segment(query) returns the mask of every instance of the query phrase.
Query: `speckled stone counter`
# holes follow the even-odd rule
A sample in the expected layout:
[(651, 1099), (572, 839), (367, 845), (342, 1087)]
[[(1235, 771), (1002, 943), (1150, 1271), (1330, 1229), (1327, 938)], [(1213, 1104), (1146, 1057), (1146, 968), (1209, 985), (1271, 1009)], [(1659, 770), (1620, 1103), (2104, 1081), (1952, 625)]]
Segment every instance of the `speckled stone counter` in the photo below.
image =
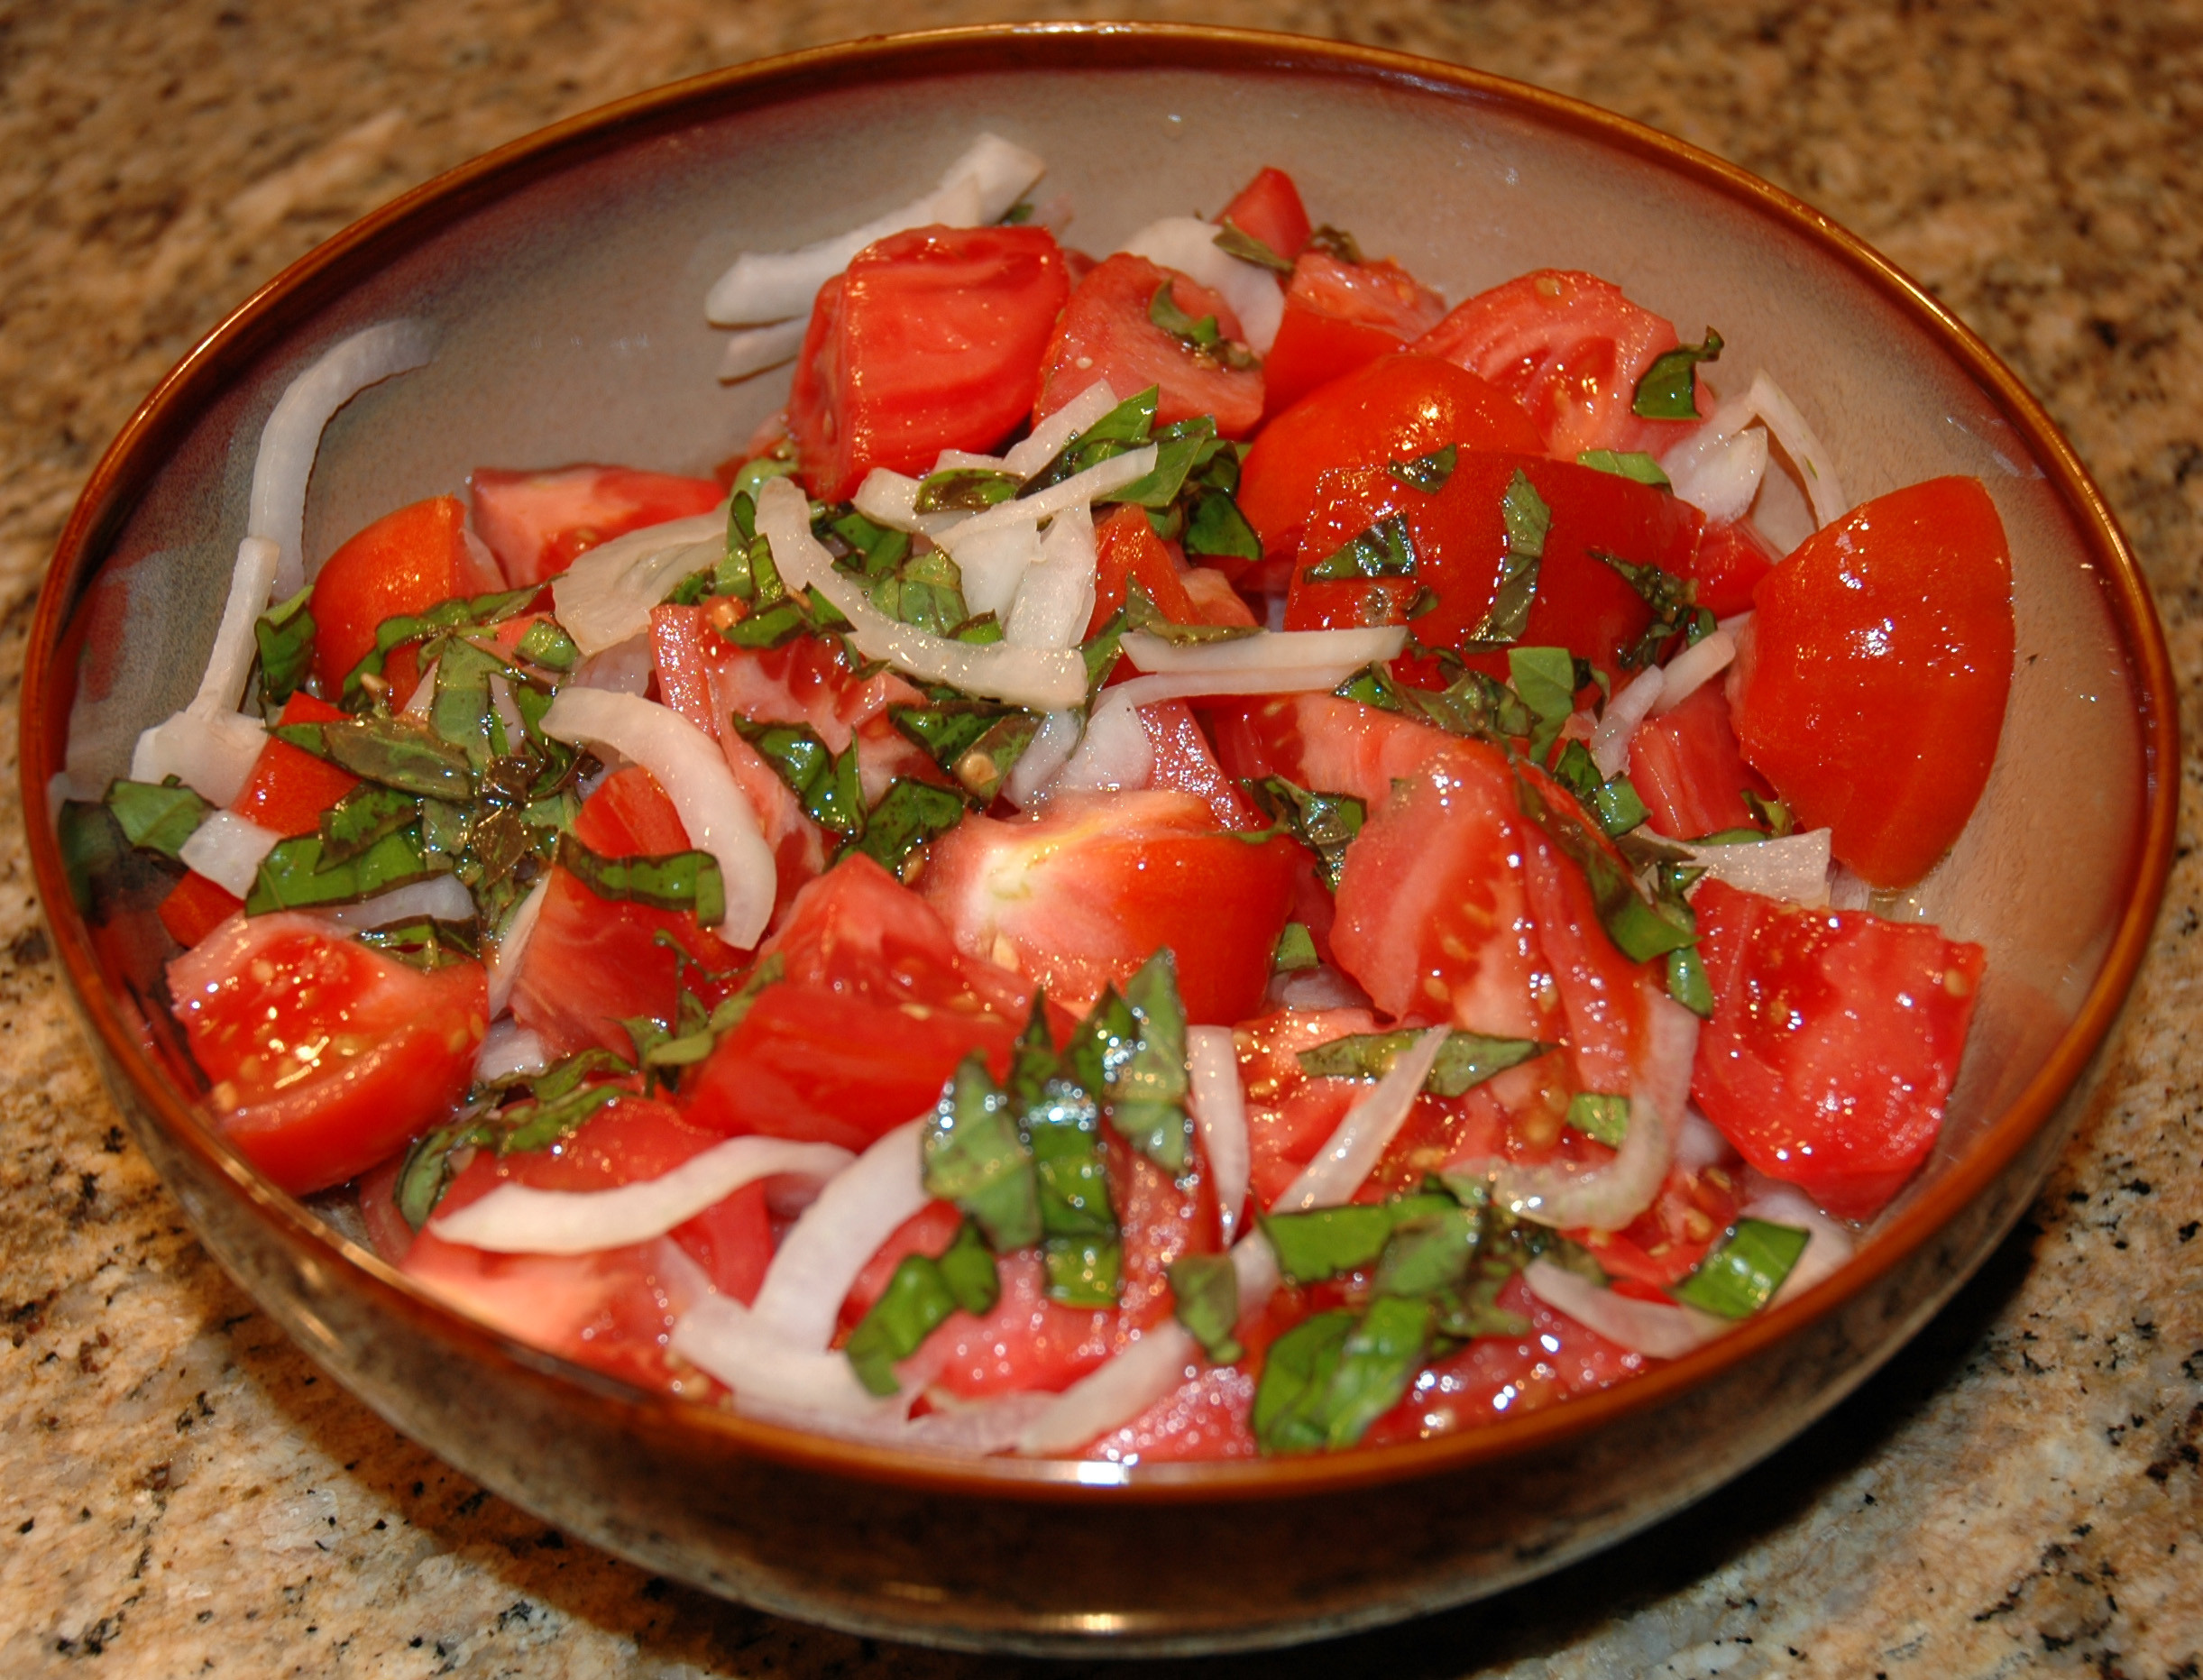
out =
[[(1018, 15), (981, 1), (329, 0), (311, 9), (247, 0), (140, 5), (0, 5), (0, 1674), (960, 1677), (1025, 1667), (858, 1641), (710, 1602), (562, 1538), (444, 1468), (318, 1375), (214, 1266), (120, 1128), (78, 1042), (30, 896), (13, 779), (15, 685), (34, 590), (84, 473), (140, 396), (225, 309), (296, 254), (406, 186), (554, 118), (708, 67), (869, 31)], [(1921, 1340), (1824, 1423), (1726, 1492), (1617, 1551), (1482, 1606), (1343, 1644), (1207, 1667), (1244, 1674), (1956, 1676), (2063, 1671), (2164, 1680), (2203, 1673), (2203, 1067), (2189, 1050), (2203, 888), (2191, 791), (2164, 919), (2096, 1101), (2030, 1218)], [(1470, 63), (1587, 97), (1697, 142), (1796, 191), (1883, 248), (1981, 332), (2046, 401), (2111, 494), (2162, 603), (2194, 739), (2203, 643), (2203, 4), (1725, 5), (1661, 0), (1167, 4), (1031, 11), (1194, 19), (1344, 35)]]

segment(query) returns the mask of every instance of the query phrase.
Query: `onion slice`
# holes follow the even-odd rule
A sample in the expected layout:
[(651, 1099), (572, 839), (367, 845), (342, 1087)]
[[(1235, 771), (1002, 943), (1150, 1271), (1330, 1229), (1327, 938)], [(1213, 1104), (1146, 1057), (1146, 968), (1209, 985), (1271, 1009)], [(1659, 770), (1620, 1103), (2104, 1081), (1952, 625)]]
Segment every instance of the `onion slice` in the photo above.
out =
[(1831, 902), (1830, 880), (1831, 830), (1822, 829), (1779, 838), (1726, 845), (1685, 846), (1694, 864), (1734, 887), (1817, 909)]
[(1662, 681), (1649, 715), (1665, 716), (1730, 665), (1736, 655), (1735, 639), (1726, 632), (1718, 629), (1682, 652), (1662, 668)]
[(1187, 1036), (1191, 1108), (1219, 1209), (1222, 1241), (1230, 1246), (1248, 1191), (1251, 1170), (1251, 1146), (1235, 1034), (1228, 1026), (1189, 1026)]
[(1826, 526), (1844, 517), (1850, 508), (1828, 451), (1793, 401), (1763, 370), (1756, 372), (1747, 399), (1803, 475), (1817, 524)]
[(757, 1180), (787, 1175), (826, 1180), (855, 1159), (848, 1150), (831, 1144), (747, 1134), (713, 1145), (662, 1176), (595, 1191), (546, 1190), (508, 1181), (457, 1211), (436, 1217), (429, 1227), (442, 1239), (492, 1253), (574, 1255), (624, 1246), (664, 1235)]
[(1187, 216), (1165, 218), (1146, 225), (1126, 241), (1122, 249), (1181, 273), (1220, 294), (1238, 317), (1246, 345), (1259, 355), (1269, 353), (1282, 320), (1284, 296), (1276, 275), (1264, 267), (1234, 257), (1214, 243), (1220, 230), (1215, 224)]
[(477, 912), (469, 890), (453, 874), (441, 874), (387, 891), (353, 904), (328, 906), (308, 913), (348, 931), (372, 928), (394, 923), (426, 918), (459, 922), (470, 921)]
[(1069, 510), (1053, 519), (1041, 543), (1039, 560), (1025, 572), (1004, 624), (1004, 639), (1017, 645), (1065, 649), (1076, 646), (1092, 615), (1096, 598), (1097, 546), (1090, 510), (1083, 506)]
[(1139, 630), (1123, 638), (1123, 650), (1140, 672), (1177, 675), (1236, 673), (1271, 675), (1289, 682), (1298, 675), (1310, 686), (1316, 672), (1337, 670), (1334, 684), (1366, 666), (1396, 657), (1406, 645), (1407, 628), (1397, 627), (1308, 631), (1262, 631), (1227, 640), (1180, 644)]
[(736, 1409), (766, 1417), (783, 1414), (798, 1427), (818, 1428), (812, 1418), (829, 1416), (860, 1419), (880, 1428), (899, 1423), (909, 1403), (905, 1397), (875, 1397), (862, 1385), (845, 1354), (795, 1345), (730, 1297), (712, 1293), (695, 1302), (676, 1319), (669, 1343), (670, 1350), (718, 1379), (734, 1392)]
[(216, 805), (228, 805), (243, 792), (268, 738), (260, 720), (223, 708), (201, 709), (195, 703), (142, 732), (133, 748), (130, 776), (138, 782), (159, 783), (171, 773)]
[(211, 812), (179, 849), (179, 861), (241, 899), (251, 892), (262, 862), (283, 837), (231, 811), (225, 809)]
[(758, 1327), (798, 1348), (823, 1351), (830, 1344), (843, 1301), (865, 1264), (894, 1232), (930, 1200), (922, 1182), (919, 1121), (912, 1121), (884, 1134), (849, 1167), (828, 1182), (819, 1197), (789, 1230), (774, 1256), (752, 1307)]
[(547, 870), (535, 884), (513, 911), (501, 934), (496, 939), (487, 960), (488, 997), (487, 1005), (489, 1018), (494, 1022), (508, 1007), (525, 954), (537, 925), (551, 881)]
[(1096, 381), (1033, 427), (1029, 436), (1007, 450), (1003, 462), (1004, 469), (1022, 479), (1028, 478), (1048, 464), (1077, 434), (1089, 427), (1119, 404), (1120, 399), (1106, 381)]
[(592, 656), (647, 632), (651, 611), (682, 577), (712, 564), (722, 552), (729, 515), (723, 507), (711, 512), (672, 520), (628, 533), (587, 551), (553, 582), (554, 609), (558, 620), (584, 655)]
[(1198, 1342), (1173, 1318), (1154, 1325), (1112, 1358), (1067, 1388), (1019, 1433), (1015, 1443), (1018, 1453), (1034, 1456), (1067, 1455), (1151, 1406), (1197, 1372), (1201, 1352)]
[(670, 708), (635, 695), (569, 685), (561, 689), (540, 721), (544, 732), (565, 742), (604, 744), (650, 772), (674, 803), (693, 845), (711, 853), (720, 863), (725, 902), (723, 937), (737, 947), (754, 947), (769, 920), (777, 890), (776, 867), (750, 803), (741, 792), (718, 744)]
[(1623, 1297), (1567, 1271), (1542, 1257), (1524, 1269), (1524, 1281), (1533, 1295), (1600, 1335), (1629, 1350), (1658, 1358), (1679, 1358), (1724, 1334), (1730, 1327), (1727, 1320), (1684, 1304), (1666, 1305)]
[(1342, 1204), (1352, 1198), (1409, 1116), (1451, 1030), (1442, 1026), (1426, 1031), (1412, 1047), (1402, 1051), (1382, 1079), (1345, 1115), (1322, 1149), (1273, 1204), (1275, 1211), (1298, 1212)]
[(538, 1075), (547, 1070), (551, 1061), (546, 1046), (537, 1033), (521, 1028), (509, 1018), (493, 1022), (486, 1032), (475, 1063), (475, 1080), (480, 1085), (501, 1079)]
[(736, 332), (726, 343), (717, 377), (723, 382), (733, 382), (789, 362), (799, 353), (809, 325), (808, 317), (799, 316), (785, 321)]
[(1591, 738), (1590, 751), (1602, 776), (1608, 779), (1628, 772), (1630, 739), (1638, 725), (1656, 705), (1664, 689), (1665, 680), (1661, 667), (1649, 666), (1611, 698)]

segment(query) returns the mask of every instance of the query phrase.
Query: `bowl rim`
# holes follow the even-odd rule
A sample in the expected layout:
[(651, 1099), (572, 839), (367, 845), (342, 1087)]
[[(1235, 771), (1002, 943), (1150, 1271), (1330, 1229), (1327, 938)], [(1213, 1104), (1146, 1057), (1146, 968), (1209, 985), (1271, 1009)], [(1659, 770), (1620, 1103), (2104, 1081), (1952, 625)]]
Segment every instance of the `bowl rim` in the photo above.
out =
[[(74, 504), (41, 589), (26, 649), (20, 726), (21, 795), (33, 874), (53, 943), (89, 1033), (167, 1137), (295, 1253), (308, 1252), (427, 1338), (515, 1374), (556, 1382), (610, 1424), (693, 1447), (907, 1489), (973, 1497), (1132, 1502), (1279, 1499), (1354, 1489), (1451, 1472), (1572, 1441), (1711, 1381), (1848, 1301), (1916, 1251), (2013, 1161), (2078, 1081), (2117, 1017), (2149, 942), (2172, 858), (2179, 782), (2177, 696), (2168, 651), (2144, 577), (2096, 482), (2041, 405), (1981, 339), (1895, 265), (1802, 200), (1696, 146), (1572, 97), (1482, 71), (1381, 49), (1280, 33), (1196, 24), (1050, 22), (962, 26), (842, 41), (707, 72), (573, 115), (463, 163), (372, 211), (262, 284), (180, 359), (119, 430)], [(104, 980), (62, 870), (48, 785), (60, 765), (74, 673), (59, 666), (69, 620), (124, 523), (191, 418), (270, 346), (345, 292), (360, 276), (494, 199), (617, 148), (709, 118), (733, 105), (787, 104), (824, 90), (966, 72), (1138, 70), (1143, 68), (1304, 78), (1400, 89), (1502, 111), (1707, 188), (1803, 241), (1929, 334), (2026, 444), (2097, 567), (2134, 684), (2143, 808), (2126, 857), (2125, 902), (2093, 984), (2044, 1064), (1935, 1186), (1871, 1236), (1842, 1269), (1815, 1287), (1684, 1358), (1566, 1404), (1425, 1440), (1335, 1455), (1127, 1466), (1079, 1460), (936, 1457), (804, 1432), (635, 1386), (519, 1343), (455, 1311), (266, 1182), (184, 1101)]]

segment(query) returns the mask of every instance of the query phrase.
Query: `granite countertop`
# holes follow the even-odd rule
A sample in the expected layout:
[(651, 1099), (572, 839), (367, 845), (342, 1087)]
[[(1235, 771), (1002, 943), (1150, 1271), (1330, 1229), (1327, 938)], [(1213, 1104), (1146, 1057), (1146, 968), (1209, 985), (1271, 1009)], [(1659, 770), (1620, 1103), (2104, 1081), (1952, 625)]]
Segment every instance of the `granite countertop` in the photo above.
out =
[[(31, 895), (11, 764), (0, 800), (0, 1672), (127, 1675), (978, 1675), (1025, 1667), (844, 1638), (711, 1602), (561, 1537), (440, 1465), (321, 1376), (211, 1262), (117, 1122), (69, 1016)], [(2197, 1675), (2203, 1662), (2203, 1066), (2189, 1055), (2189, 987), (2203, 978), (2203, 875), (2190, 790), (2165, 913), (2097, 1095), (2030, 1217), (1926, 1334), (1826, 1421), (1717, 1497), (1616, 1551), (1485, 1605), (1340, 1645), (1214, 1666), (1233, 1673), (1951, 1676), (2069, 1670), (2140, 1680)], [(1193, 19), (1343, 35), (1473, 64), (1589, 98), (1703, 144), (1803, 196), (1888, 252), (1984, 335), (2046, 402), (2112, 497), (2165, 612), (2190, 741), (2203, 682), (2203, 0), (1820, 6), (1774, 0), (1161, 0), (1125, 6), (1034, 5), (1031, 13)], [(380, 201), (490, 146), (605, 100), (708, 68), (873, 30), (1021, 15), (981, 0), (605, 0), (605, 4), (188, 0), (157, 7), (70, 0), (0, 14), (0, 750), (14, 751), (15, 688), (34, 592), (68, 510), (96, 454), (164, 370), (253, 285)]]

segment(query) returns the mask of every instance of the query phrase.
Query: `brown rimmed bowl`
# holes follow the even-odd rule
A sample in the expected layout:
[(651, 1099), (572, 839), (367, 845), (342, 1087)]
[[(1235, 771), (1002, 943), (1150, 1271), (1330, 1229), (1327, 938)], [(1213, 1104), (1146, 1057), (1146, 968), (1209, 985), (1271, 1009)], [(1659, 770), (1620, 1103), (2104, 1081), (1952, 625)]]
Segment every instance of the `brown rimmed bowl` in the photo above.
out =
[[(2170, 862), (2178, 759), (2172, 677), (2145, 585), (2096, 487), (2040, 407), (1978, 339), (1882, 258), (1794, 198), (1685, 144), (1569, 99), (1472, 71), (1356, 47), (1207, 28), (1052, 24), (950, 31), (835, 46), (695, 78), (550, 127), (428, 183), (331, 239), (251, 298), (166, 376), (100, 462), (68, 525), (39, 606), (23, 684), (22, 781), (32, 859), (52, 933), (110, 1089), (211, 1250), (313, 1356), (390, 1421), (519, 1505), (650, 1568), (766, 1609), (867, 1634), (980, 1648), (1157, 1653), (1284, 1644), (1404, 1618), (1486, 1595), (1616, 1541), (1706, 1493), (1795, 1435), (1861, 1382), (1954, 1292), (2028, 1204), (2057, 1152), (2146, 944)], [(437, 324), (439, 359), (353, 401), (326, 435), (307, 512), (315, 553), (393, 506), (460, 487), (470, 469), (602, 459), (697, 472), (730, 454), (785, 393), (785, 373), (722, 388), (703, 291), (738, 249), (788, 247), (849, 225), (917, 191), (981, 128), (1032, 145), (1076, 209), (1069, 241), (1102, 252), (1153, 216), (1214, 209), (1260, 164), (1291, 170), (1313, 207), (1455, 298), (1537, 266), (1592, 270), (1690, 330), (1717, 323), (1736, 387), (1764, 366), (1813, 418), (1855, 500), (1946, 472), (1983, 477), (2012, 537), (2020, 666), (1983, 807), (1912, 908), (1989, 949), (1990, 970), (1941, 1145), (1839, 1275), (1704, 1350), (1605, 1393), (1429, 1442), (1332, 1457), (1184, 1466), (923, 1459), (788, 1432), (622, 1385), (455, 1317), (317, 1213), (263, 1183), (212, 1127), (158, 998), (165, 938), (142, 903), (78, 909), (53, 837), (61, 794), (123, 772), (134, 732), (188, 698), (219, 614), (260, 425), (291, 375), (340, 335), (397, 314)]]

